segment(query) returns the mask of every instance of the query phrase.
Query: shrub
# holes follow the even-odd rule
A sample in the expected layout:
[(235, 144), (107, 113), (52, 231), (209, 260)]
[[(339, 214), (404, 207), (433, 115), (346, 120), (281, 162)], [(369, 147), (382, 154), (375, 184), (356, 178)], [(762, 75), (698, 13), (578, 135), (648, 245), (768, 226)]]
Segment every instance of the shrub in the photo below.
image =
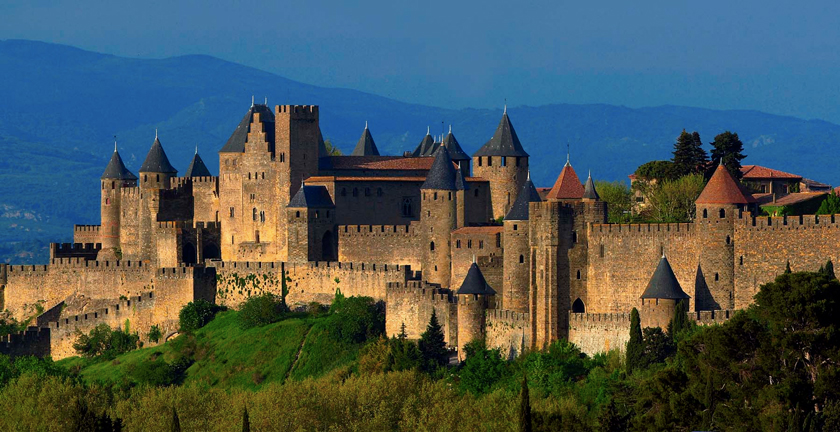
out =
[(261, 295), (248, 298), (242, 305), (237, 316), (241, 328), (246, 329), (255, 327), (259, 327), (279, 321), (288, 310), (282, 298), (270, 293), (266, 293)]
[(149, 340), (155, 343), (159, 342), (162, 336), (162, 333), (159, 326), (158, 325), (154, 325), (152, 326), (151, 326), (150, 330), (147, 336)]
[(103, 323), (94, 328), (86, 335), (80, 333), (73, 347), (80, 355), (87, 357), (100, 357), (108, 359), (113, 359), (118, 355), (132, 350), (136, 348), (140, 337), (136, 334), (129, 334), (118, 329), (113, 331), (108, 325)]
[(184, 306), (179, 313), (179, 323), (181, 332), (191, 332), (199, 329), (211, 321), (220, 310), (224, 309), (219, 306), (202, 299), (199, 299)]
[(348, 343), (361, 343), (370, 338), (374, 338), (384, 334), (385, 328), (384, 303), (375, 301), (369, 297), (351, 297), (347, 298), (343, 297), (331, 306), (331, 316), (327, 325), (331, 337), (338, 341)]
[(487, 349), (484, 339), (476, 339), (465, 345), (466, 356), (466, 360), (462, 366), (460, 373), (462, 388), (474, 394), (480, 394), (487, 393), (505, 374), (507, 370), (505, 361), (503, 360), (499, 349)]

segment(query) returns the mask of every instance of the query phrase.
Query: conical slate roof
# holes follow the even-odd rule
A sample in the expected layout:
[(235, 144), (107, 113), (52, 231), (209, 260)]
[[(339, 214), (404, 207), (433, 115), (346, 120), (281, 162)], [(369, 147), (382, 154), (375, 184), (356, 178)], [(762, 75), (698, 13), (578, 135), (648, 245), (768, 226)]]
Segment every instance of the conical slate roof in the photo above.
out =
[(326, 187), (320, 185), (318, 186), (313, 186), (303, 185), (290, 201), (287, 207), (296, 208), (330, 208), (335, 207)]
[(272, 146), (275, 139), (275, 118), (270, 108), (264, 104), (254, 104), (249, 109), (222, 149), (218, 152), (223, 153), (244, 152), (254, 113), (259, 113), (261, 122), (265, 124), (266, 139)]
[(177, 173), (177, 171), (170, 163), (160, 142), (160, 140), (156, 137), (154, 142), (148, 153), (146, 158), (139, 171), (141, 172), (168, 173)]
[(201, 158), (197, 151), (196, 151), (195, 155), (188, 168), (185, 174), (185, 177), (207, 177), (212, 175)]
[(461, 169), (459, 168), (460, 169), (456, 169), (455, 180), (455, 189), (458, 190), (468, 190), (468, 186), (466, 182), (466, 180)]
[(716, 169), (706, 186), (696, 201), (697, 204), (747, 204), (756, 201), (751, 195), (745, 194), (741, 189), (737, 182), (722, 163)]
[(663, 255), (659, 262), (649, 283), (646, 289), (640, 298), (645, 299), (688, 299), (689, 297), (682, 289), (666, 257)]
[(428, 173), (425, 181), (420, 189), (456, 190), (458, 191), (455, 178), (456, 174), (456, 169), (448, 152), (445, 147), (440, 146), (439, 150), (435, 152), (435, 159)]
[(505, 110), (501, 120), (492, 138), (473, 155), (474, 157), (483, 156), (511, 156), (528, 157), (529, 155), (524, 150)]
[(115, 146), (115, 150), (106, 168), (100, 179), (134, 180), (138, 178), (126, 168), (116, 148), (116, 143)]
[(478, 267), (474, 261), (470, 267), (466, 276), (461, 286), (456, 293), (457, 295), (466, 294), (496, 295), (496, 293), (489, 285)]
[(434, 140), (427, 129), (427, 133), (418, 145), (416, 149), (411, 154), (416, 157), (423, 156), (431, 156), (435, 149)]
[(355, 148), (351, 154), (353, 156), (379, 156), (380, 154), (376, 146), (372, 136), (366, 124), (362, 135)]
[(567, 161), (556, 181), (554, 185), (547, 195), (547, 199), (582, 199), (585, 191), (576, 173), (567, 159)]
[(465, 153), (459, 144), (457, 140), (452, 132), (450, 127), (449, 132), (443, 141), (443, 145), (447, 148), (453, 161), (458, 161), (471, 160), (470, 156)]
[(529, 175), (527, 180), (516, 197), (516, 199), (505, 217), (505, 220), (517, 220), (521, 221), (529, 219), (529, 204), (532, 202), (540, 202), (542, 201), (538, 193), (531, 180)]
[(584, 192), (582, 197), (585, 199), (598, 200), (600, 199), (596, 189), (590, 173), (586, 182), (584, 186)]

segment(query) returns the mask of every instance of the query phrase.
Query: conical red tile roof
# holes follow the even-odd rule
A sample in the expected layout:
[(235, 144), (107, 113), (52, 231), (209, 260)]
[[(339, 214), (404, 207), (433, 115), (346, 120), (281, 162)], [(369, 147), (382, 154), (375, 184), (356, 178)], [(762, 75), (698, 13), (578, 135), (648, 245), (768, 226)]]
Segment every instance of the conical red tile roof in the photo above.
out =
[(584, 187), (580, 181), (576, 173), (569, 163), (567, 162), (557, 179), (554, 185), (546, 197), (546, 199), (581, 199), (584, 194)]
[(696, 201), (697, 204), (746, 204), (755, 202), (751, 195), (744, 193), (737, 182), (723, 165), (719, 165), (710, 179), (708, 183)]

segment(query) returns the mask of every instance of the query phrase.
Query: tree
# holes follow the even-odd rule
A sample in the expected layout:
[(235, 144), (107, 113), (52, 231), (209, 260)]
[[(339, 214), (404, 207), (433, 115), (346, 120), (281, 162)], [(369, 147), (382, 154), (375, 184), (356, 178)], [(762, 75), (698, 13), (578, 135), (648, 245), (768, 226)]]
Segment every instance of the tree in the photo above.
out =
[(652, 180), (671, 180), (679, 177), (679, 176), (673, 162), (669, 161), (650, 161), (638, 167), (634, 174), (640, 179), (649, 181)]
[(341, 156), (342, 154), (341, 150), (336, 146), (332, 144), (331, 140), (329, 139), (325, 139), (324, 143), (327, 154), (327, 156)]
[(821, 267), (820, 272), (833, 279), (837, 279), (834, 270), (833, 263), (830, 259), (825, 265)]
[(172, 410), (172, 414), (171, 431), (174, 432), (180, 432), (181, 430), (180, 422), (179, 417), (176, 410), (174, 406), (173, 406)]
[(523, 375), (521, 384), (519, 418), (519, 432), (532, 432), (532, 424), (530, 400), (527, 376)]
[(816, 213), (816, 214), (821, 215), (827, 215), (840, 214), (840, 198), (836, 191), (831, 191), (822, 202)]
[(675, 350), (674, 344), (672, 338), (667, 335), (659, 327), (643, 328), (644, 354), (643, 359), (641, 362), (641, 367), (646, 367), (653, 364), (659, 363), (663, 363), (666, 359), (674, 354)]
[(668, 326), (668, 333), (674, 342), (678, 341), (677, 335), (690, 327), (690, 322), (687, 315), (688, 309), (687, 301), (679, 301), (676, 306), (674, 316)]
[(739, 180), (742, 178), (741, 167), (741, 161), (746, 157), (743, 153), (743, 144), (736, 133), (726, 131), (716, 136), (711, 144), (713, 147), (711, 154), (712, 160), (711, 168), (714, 169), (723, 159), (723, 164), (728, 170), (732, 176)]
[(638, 309), (634, 308), (631, 310), (630, 333), (630, 338), (627, 344), (626, 355), (626, 369), (628, 374), (632, 374), (633, 371), (642, 365), (644, 354), (644, 344)]
[(506, 372), (506, 364), (502, 357), (499, 349), (487, 349), (484, 338), (478, 338), (465, 345), (466, 359), (460, 371), (461, 387), (477, 395), (489, 392), (493, 386), (505, 376)]
[(249, 417), (247, 409), (247, 407), (245, 407), (243, 413), (242, 428), (242, 432), (250, 432), (250, 426)]
[(703, 149), (699, 134), (696, 131), (690, 134), (683, 129), (674, 146), (673, 156), (672, 160), (676, 174), (681, 176), (703, 172), (708, 161), (707, 154)]
[(425, 331), (418, 342), (418, 346), (423, 360), (423, 367), (425, 371), (431, 372), (447, 364), (449, 355), (447, 350), (443, 332), (436, 315), (436, 311), (433, 309), (432, 315)]
[(627, 429), (626, 418), (620, 415), (614, 399), (612, 397), (606, 405), (604, 405), (598, 417), (598, 422), (601, 431), (608, 432), (622, 431)]
[(397, 337), (398, 339), (403, 340), (407, 339), (406, 326), (404, 322), (402, 322), (400, 332)]
[(609, 223), (616, 223), (629, 222), (632, 205), (633, 193), (629, 187), (623, 182), (616, 181), (612, 182), (600, 181), (595, 181), (596, 188), (602, 201), (607, 202), (609, 213)]
[(671, 223), (680, 222), (691, 222), (695, 217), (695, 202), (705, 187), (705, 178), (699, 174), (692, 174), (673, 180), (667, 180), (648, 185), (643, 191), (650, 206), (651, 217), (654, 221)]
[(157, 343), (161, 339), (162, 335), (159, 325), (152, 325), (147, 336), (148, 339), (152, 342)]
[(121, 330), (112, 330), (108, 324), (103, 323), (98, 325), (87, 334), (79, 333), (77, 339), (73, 344), (73, 348), (77, 353), (86, 357), (100, 357), (110, 359), (114, 358), (118, 355), (135, 349), (140, 337), (136, 334), (130, 334), (126, 333)]
[(199, 329), (211, 321), (219, 311), (224, 308), (202, 299), (187, 303), (179, 313), (179, 323), (181, 332), (191, 332)]
[(246, 329), (264, 326), (279, 321), (288, 310), (283, 298), (270, 293), (265, 293), (261, 295), (249, 297), (242, 305), (237, 316), (241, 329)]

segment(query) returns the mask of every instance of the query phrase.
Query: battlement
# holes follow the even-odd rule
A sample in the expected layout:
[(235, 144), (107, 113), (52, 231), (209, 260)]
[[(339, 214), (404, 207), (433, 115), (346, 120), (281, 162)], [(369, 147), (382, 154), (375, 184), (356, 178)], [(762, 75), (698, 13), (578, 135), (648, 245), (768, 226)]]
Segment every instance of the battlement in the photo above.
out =
[(97, 235), (100, 231), (101, 226), (99, 225), (74, 225), (74, 233), (97, 233)]
[(750, 216), (742, 219), (744, 228), (748, 230), (786, 230), (804, 228), (840, 228), (840, 218), (836, 217), (838, 215), (815, 215), (781, 216), (775, 217), (761, 216), (755, 217), (750, 214)]
[(0, 285), (5, 285), (7, 282), (7, 273), (9, 265), (4, 263), (0, 263)]
[(207, 265), (224, 270), (240, 269), (253, 270), (278, 270), (282, 269), (283, 263), (281, 262), (259, 262), (237, 261), (212, 261)]
[(709, 311), (704, 311), (688, 312), (689, 319), (696, 322), (697, 324), (702, 325), (720, 324), (727, 321), (734, 316), (736, 311), (732, 310), (713, 310)]
[(51, 328), (47, 328), (29, 327), (25, 330), (0, 337), (0, 354), (12, 356), (22, 356), (27, 355), (44, 356), (49, 354)]
[(170, 179), (170, 184), (173, 189), (181, 188), (186, 186), (200, 184), (206, 184), (211, 186), (215, 186), (218, 182), (218, 176), (199, 176), (197, 177), (174, 177)]
[(156, 276), (160, 278), (171, 279), (189, 279), (206, 276), (215, 276), (216, 272), (214, 267), (199, 267), (182, 266), (178, 267), (160, 268), (156, 270)]
[(601, 325), (605, 323), (619, 323), (617, 324), (629, 323), (630, 319), (630, 313), (573, 313), (569, 312), (569, 320), (570, 324), (587, 325)]
[(157, 227), (161, 229), (182, 229), (188, 226), (184, 221), (157, 221)]
[(140, 198), (141, 196), (141, 191), (139, 187), (129, 187), (125, 188), (121, 188), (120, 193), (122, 198)]
[(694, 228), (694, 224), (690, 223), (662, 223), (658, 224), (591, 224), (591, 233), (611, 234), (615, 235), (641, 233), (667, 232), (682, 233), (686, 233), (693, 232)]
[(439, 303), (443, 302), (450, 303), (455, 303), (455, 299), (451, 290), (442, 288), (437, 284), (431, 284), (426, 282), (416, 281), (408, 281), (406, 282), (391, 282), (386, 284), (386, 292), (388, 297), (405, 297), (414, 299), (416, 301), (422, 301), (434, 303)]
[(285, 265), (292, 267), (297, 267), (301, 265), (308, 266), (310, 270), (323, 270), (327, 271), (338, 270), (344, 270), (368, 272), (411, 272), (411, 265), (387, 264), (365, 263), (341, 262), (310, 261), (305, 264), (291, 263)]
[(105, 322), (114, 322), (115, 316), (128, 315), (139, 309), (152, 309), (155, 305), (155, 298), (153, 292), (147, 292), (140, 295), (120, 299), (117, 303), (110, 306), (82, 314), (61, 318), (57, 321), (48, 323), (48, 329), (55, 334), (71, 332), (80, 327), (91, 328), (100, 323)]
[(497, 321), (513, 323), (515, 322), (522, 323), (530, 323), (530, 314), (526, 312), (517, 312), (509, 310), (499, 309), (488, 309), (486, 312), (486, 319), (489, 321)]
[(316, 105), (277, 105), (275, 109), (275, 115), (278, 116), (285, 113), (294, 119), (314, 119), (318, 117), (319, 111), (319, 107)]
[(197, 221), (193, 223), (193, 228), (198, 229), (211, 229), (215, 230), (217, 229), (221, 229), (221, 222), (211, 221)]
[(338, 232), (340, 237), (357, 236), (361, 235), (364, 236), (392, 235), (411, 236), (415, 234), (415, 233), (411, 225), (340, 225), (338, 228)]
[(18, 265), (8, 266), (8, 273), (11, 274), (23, 273), (28, 274), (47, 274), (51, 269), (84, 269), (105, 271), (106, 270), (116, 271), (141, 270), (146, 271), (149, 267), (141, 261), (95, 261), (77, 257), (71, 257), (69, 258), (60, 258), (52, 259), (49, 265)]
[(88, 259), (95, 259), (102, 247), (100, 243), (50, 243), (50, 255), (51, 259), (76, 257)]

